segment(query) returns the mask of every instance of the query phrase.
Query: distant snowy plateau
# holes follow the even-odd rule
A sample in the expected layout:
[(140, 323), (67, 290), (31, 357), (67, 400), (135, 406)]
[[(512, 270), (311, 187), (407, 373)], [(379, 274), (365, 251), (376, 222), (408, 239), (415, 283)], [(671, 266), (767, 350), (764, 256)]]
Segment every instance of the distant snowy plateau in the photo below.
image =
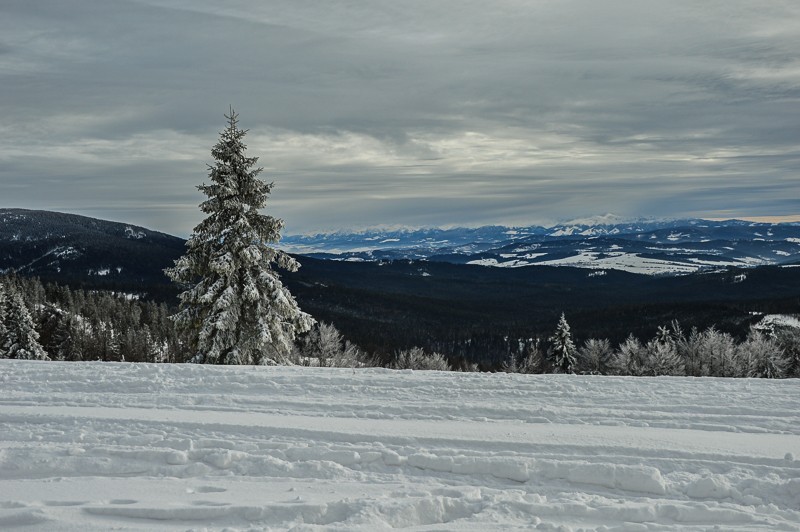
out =
[(389, 529), (475, 531), (502, 530), (724, 530), (728, 531), (800, 530), (800, 381), (700, 378), (638, 378), (556, 375), (495, 374), (288, 367), (218, 367), (113, 363), (71, 363), (0, 360), (0, 529), (7, 530), (349, 530), (371, 531)]
[(601, 271), (610, 269), (642, 274), (661, 275), (683, 274), (734, 267), (750, 267), (764, 265), (792, 265), (800, 262), (800, 223), (772, 224), (741, 221), (675, 220), (663, 221), (645, 220), (622, 222), (611, 215), (549, 227), (514, 227), (488, 226), (479, 228), (429, 229), (405, 229), (348, 233), (335, 233), (286, 237), (281, 243), (287, 250), (320, 258), (355, 261), (377, 261), (402, 259), (427, 260), (512, 268), (538, 265), (588, 268)]

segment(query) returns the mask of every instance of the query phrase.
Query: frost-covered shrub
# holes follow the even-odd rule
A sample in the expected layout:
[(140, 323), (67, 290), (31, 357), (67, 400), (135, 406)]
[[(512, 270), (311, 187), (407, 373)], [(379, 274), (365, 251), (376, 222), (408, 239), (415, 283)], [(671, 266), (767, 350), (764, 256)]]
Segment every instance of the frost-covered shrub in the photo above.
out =
[(286, 362), (296, 365), (326, 367), (354, 367), (375, 366), (375, 362), (355, 345), (345, 339), (333, 325), (321, 322), (311, 330), (299, 344), (294, 349)]
[(538, 339), (534, 340), (531, 339), (527, 340), (520, 340), (519, 345), (519, 352), (510, 351), (500, 367), (500, 371), (510, 373), (539, 374), (544, 372), (544, 362), (545, 360), (540, 347), (540, 343)]
[(631, 334), (620, 346), (618, 350), (614, 353), (609, 362), (609, 369), (613, 374), (623, 375), (640, 376), (685, 375), (684, 361), (678, 352), (677, 346), (670, 336), (660, 335), (645, 344), (643, 344)]
[(438, 353), (427, 353), (421, 348), (415, 347), (410, 349), (398, 351), (395, 355), (390, 367), (394, 369), (434, 370), (445, 371), (449, 371), (450, 367), (448, 362), (444, 356)]
[(786, 368), (785, 377), (800, 377), (800, 329), (788, 327), (782, 327), (775, 330), (776, 340), (780, 348), (784, 354), (784, 358), (786, 362)]
[(543, 373), (544, 357), (540, 348), (538, 340), (537, 342), (526, 347), (524, 356), (518, 366), (518, 372), (526, 374), (539, 374)]
[(590, 374), (603, 374), (607, 372), (609, 362), (613, 355), (613, 350), (608, 339), (587, 339), (584, 343), (578, 350), (578, 368), (581, 373)]
[(670, 341), (667, 336), (666, 341), (662, 341), (662, 337), (658, 337), (648, 342), (644, 348), (644, 355), (642, 372), (646, 375), (659, 376), (663, 375), (680, 376), (685, 374), (685, 367), (683, 362), (677, 351), (675, 344)]
[(633, 376), (643, 375), (644, 367), (644, 361), (646, 350), (639, 340), (631, 334), (620, 346), (618, 350), (613, 355), (609, 363), (609, 368), (612, 373), (619, 375), (635, 375)]
[(344, 341), (340, 333), (333, 325), (325, 323), (319, 323), (308, 335), (302, 352), (305, 356), (316, 358), (319, 366), (329, 366), (335, 360), (341, 358)]
[(691, 376), (702, 376), (707, 369), (703, 364), (703, 338), (701, 333), (695, 328), (692, 329), (688, 337), (684, 336), (682, 330), (673, 328), (673, 338), (678, 356), (683, 360), (686, 375)]
[(455, 369), (455, 371), (464, 372), (480, 372), (479, 364), (475, 363), (465, 362)]
[(738, 346), (737, 353), (739, 359), (744, 370), (745, 376), (763, 378), (782, 378), (786, 375), (787, 362), (779, 344), (775, 339), (753, 328), (744, 342)]
[(712, 327), (702, 333), (700, 337), (700, 348), (701, 374), (722, 377), (731, 377), (744, 376), (747, 372), (738, 359), (737, 354), (736, 344), (732, 336), (727, 333), (721, 332)]
[(502, 363), (500, 369), (501, 372), (510, 373), (519, 373), (519, 365), (517, 360), (518, 356), (516, 352), (509, 352), (506, 357), (506, 358)]

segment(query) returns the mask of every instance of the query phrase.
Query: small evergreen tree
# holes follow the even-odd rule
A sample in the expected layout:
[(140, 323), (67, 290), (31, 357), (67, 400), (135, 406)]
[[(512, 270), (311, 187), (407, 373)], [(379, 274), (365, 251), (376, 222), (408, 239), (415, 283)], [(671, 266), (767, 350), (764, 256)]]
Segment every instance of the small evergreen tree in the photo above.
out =
[(564, 313), (562, 313), (555, 332), (549, 340), (551, 344), (549, 361), (555, 373), (573, 373), (577, 365), (577, 352), (571, 336), (570, 328), (566, 320)]
[(208, 216), (196, 227), (187, 243), (187, 252), (166, 273), (172, 280), (188, 287), (180, 296), (180, 310), (173, 318), (185, 336), (196, 362), (219, 364), (262, 364), (273, 358), (284, 359), (291, 351), (296, 334), (308, 331), (314, 323), (313, 318), (300, 310), (288, 289), (283, 286), (272, 264), (292, 272), (299, 268), (299, 263), (287, 254), (270, 246), (279, 240), (283, 221), (258, 212), (265, 206), (273, 185), (257, 178), (263, 168), (256, 168), (257, 157), (246, 157), (243, 139), (247, 131), (238, 128), (238, 115), (231, 109), (227, 126), (211, 153), (216, 162), (209, 169), (210, 184), (197, 187), (207, 198), (199, 207)]

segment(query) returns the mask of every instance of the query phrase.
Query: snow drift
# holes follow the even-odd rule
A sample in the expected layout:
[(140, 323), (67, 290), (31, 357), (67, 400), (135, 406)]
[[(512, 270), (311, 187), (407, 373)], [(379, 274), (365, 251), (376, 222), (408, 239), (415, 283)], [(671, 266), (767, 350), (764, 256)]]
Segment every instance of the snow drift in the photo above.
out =
[(706, 530), (716, 525), (725, 530), (800, 530), (800, 382), (787, 380), (598, 377), (273, 367), (230, 367), (105, 363), (67, 363), (0, 360), (0, 527), (68, 530), (237, 529), (284, 530), (376, 530), (394, 528), (433, 530), (541, 529), (546, 530)]

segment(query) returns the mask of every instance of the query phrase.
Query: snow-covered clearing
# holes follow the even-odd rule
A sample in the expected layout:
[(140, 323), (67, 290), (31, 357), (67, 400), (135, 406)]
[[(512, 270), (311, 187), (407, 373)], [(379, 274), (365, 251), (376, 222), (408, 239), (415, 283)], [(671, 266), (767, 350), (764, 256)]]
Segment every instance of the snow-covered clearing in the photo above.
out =
[(569, 257), (538, 262), (537, 265), (566, 266), (585, 268), (612, 269), (641, 274), (655, 275), (692, 273), (698, 271), (701, 267), (695, 265), (682, 262), (643, 257), (635, 253), (613, 252), (603, 254), (596, 252), (580, 252), (579, 254)]
[(408, 527), (418, 530), (709, 530), (800, 530), (800, 387), (800, 381), (519, 375), (275, 367), (215, 367), (180, 365), (0, 361), (0, 529), (92, 530), (215, 529), (375, 530)]

